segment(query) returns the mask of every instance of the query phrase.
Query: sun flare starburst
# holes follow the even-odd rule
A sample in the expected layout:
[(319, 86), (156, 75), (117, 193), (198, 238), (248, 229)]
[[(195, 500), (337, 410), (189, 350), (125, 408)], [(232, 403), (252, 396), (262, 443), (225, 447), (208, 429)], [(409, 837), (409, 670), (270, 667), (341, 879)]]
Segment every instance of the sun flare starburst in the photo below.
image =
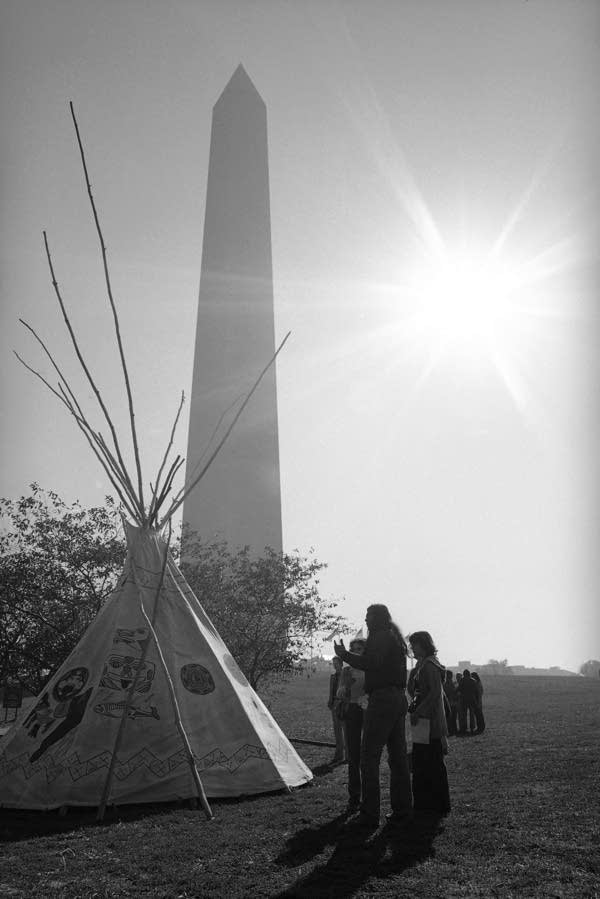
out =
[(437, 265), (429, 266), (415, 275), (411, 290), (414, 309), (412, 325), (416, 339), (431, 348), (436, 354), (449, 352), (470, 353), (493, 353), (497, 351), (502, 339), (514, 324), (519, 311), (514, 295), (515, 282), (508, 267), (489, 257), (458, 252), (447, 253)]

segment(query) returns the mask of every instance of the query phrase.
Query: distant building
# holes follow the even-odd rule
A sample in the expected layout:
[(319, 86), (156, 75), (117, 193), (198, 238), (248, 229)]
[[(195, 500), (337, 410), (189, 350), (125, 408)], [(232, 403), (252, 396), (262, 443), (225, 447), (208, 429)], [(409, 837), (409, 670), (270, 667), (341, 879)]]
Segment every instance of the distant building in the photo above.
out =
[(569, 670), (563, 669), (558, 666), (553, 666), (549, 668), (542, 668), (530, 667), (519, 665), (512, 665), (511, 670), (512, 674), (524, 676), (555, 676), (566, 677), (577, 676), (577, 674)]

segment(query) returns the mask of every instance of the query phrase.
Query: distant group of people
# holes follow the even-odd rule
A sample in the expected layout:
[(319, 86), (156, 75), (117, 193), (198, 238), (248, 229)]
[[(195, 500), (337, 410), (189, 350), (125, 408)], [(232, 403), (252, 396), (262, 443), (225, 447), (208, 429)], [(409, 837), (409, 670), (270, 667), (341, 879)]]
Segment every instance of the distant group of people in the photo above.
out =
[[(357, 824), (374, 829), (380, 822), (380, 765), (383, 748), (387, 747), (390, 776), (390, 813), (385, 816), (389, 825), (408, 826), (416, 813), (448, 814), (451, 807), (445, 758), (449, 735), (468, 733), (467, 725), (479, 734), (485, 729), (481, 699), (483, 690), (479, 677), (467, 670), (455, 679), (437, 659), (437, 650), (430, 634), (425, 631), (414, 632), (407, 640), (417, 664), (408, 674), (408, 645), (385, 605), (370, 605), (365, 616), (368, 638), (354, 637), (346, 651), (343, 641), (335, 644), (334, 671), (331, 676), (328, 705), (331, 711), (336, 744), (333, 763), (348, 763), (348, 814), (359, 812)], [(413, 749), (409, 758), (407, 749), (407, 721)]]
[(444, 687), (445, 705), (448, 735), (465, 736), (469, 734), (482, 734), (485, 729), (485, 721), (483, 711), (483, 687), (479, 674), (466, 669), (461, 673), (456, 673), (456, 681), (452, 671), (447, 670), (445, 674)]

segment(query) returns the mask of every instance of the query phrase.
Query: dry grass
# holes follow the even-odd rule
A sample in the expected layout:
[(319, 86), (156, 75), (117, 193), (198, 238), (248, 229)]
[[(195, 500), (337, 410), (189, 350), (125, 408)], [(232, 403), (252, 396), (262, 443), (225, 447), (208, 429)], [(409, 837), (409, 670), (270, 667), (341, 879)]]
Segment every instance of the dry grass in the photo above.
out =
[[(298, 791), (235, 802), (215, 803), (216, 820), (207, 824), (201, 812), (173, 806), (122, 808), (116, 819), (97, 826), (93, 813), (45, 814), (4, 812), (0, 829), (4, 852), (0, 861), (0, 896), (86, 899), (105, 897), (186, 897), (246, 899), (257, 897), (414, 897), (449, 899), (456, 897), (502, 897), (506, 899), (579, 899), (600, 897), (600, 828), (597, 811), (600, 765), (598, 750), (600, 682), (576, 678), (498, 678), (485, 681), (487, 731), (483, 736), (452, 741), (448, 764), (454, 811), (442, 826), (424, 821), (405, 838), (381, 830), (368, 839), (345, 827), (340, 815), (345, 803), (345, 770), (326, 768), (331, 750), (300, 746), (301, 753), (316, 772), (314, 784)], [(273, 710), (290, 736), (330, 739), (326, 675), (294, 679), (273, 702)]]

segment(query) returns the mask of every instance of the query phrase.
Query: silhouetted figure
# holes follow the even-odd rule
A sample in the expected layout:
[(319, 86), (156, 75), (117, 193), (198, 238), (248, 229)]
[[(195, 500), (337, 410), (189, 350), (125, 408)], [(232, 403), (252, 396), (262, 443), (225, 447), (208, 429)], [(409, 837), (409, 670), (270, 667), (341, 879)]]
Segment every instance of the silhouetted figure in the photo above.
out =
[(485, 721), (483, 711), (483, 695), (484, 689), (479, 674), (475, 672), (471, 672), (471, 678), (475, 681), (477, 690), (477, 705), (476, 709), (477, 713), (476, 719), (477, 733), (482, 733), (485, 729)]
[[(342, 671), (338, 695), (343, 701), (345, 710), (344, 719), (346, 742), (346, 752), (348, 764), (348, 790), (349, 798), (347, 811), (351, 813), (359, 809), (362, 791), (361, 787), (360, 756), (363, 725), (363, 711), (366, 706), (365, 679), (365, 672), (346, 665)], [(361, 638), (354, 638), (349, 645), (350, 654), (363, 655), (367, 640)]]
[(467, 715), (472, 715), (476, 726), (476, 731), (479, 732), (480, 720), (478, 706), (478, 691), (476, 681), (472, 678), (469, 670), (465, 668), (458, 689), (461, 700), (459, 707), (459, 735), (463, 736), (467, 734)]
[[(445, 678), (445, 669), (437, 658), (437, 651), (430, 634), (425, 631), (413, 633), (408, 639), (417, 662), (409, 680), (408, 691), (412, 698), (409, 709), (413, 735), (412, 764), (413, 779), (412, 784), (415, 811), (429, 811), (446, 815), (450, 810), (450, 796), (444, 756), (447, 752), (447, 727), (445, 714), (443, 685)], [(423, 730), (422, 719), (428, 720), (428, 740), (423, 733), (417, 741), (417, 730)]]
[(334, 645), (336, 654), (353, 668), (365, 671), (365, 690), (369, 698), (363, 718), (363, 733), (361, 749), (361, 769), (362, 789), (361, 812), (358, 822), (361, 826), (375, 827), (379, 826), (380, 806), (380, 792), (379, 771), (383, 747), (387, 746), (390, 771), (390, 796), (392, 812), (388, 817), (389, 823), (403, 825), (412, 818), (412, 804), (406, 745), (405, 720), (407, 705), (405, 693), (407, 674), (407, 645), (399, 629), (392, 621), (389, 611), (385, 605), (376, 604), (368, 607), (365, 619), (369, 633), (364, 653), (360, 655), (348, 652), (342, 642)]
[(331, 711), (334, 736), (336, 746), (333, 758), (331, 763), (336, 764), (345, 761), (346, 757), (345, 736), (343, 723), (339, 714), (339, 701), (337, 696), (343, 664), (339, 658), (335, 657), (332, 660), (334, 671), (330, 677), (328, 707)]
[(456, 735), (458, 728), (458, 693), (456, 684), (454, 682), (452, 670), (446, 670), (445, 678), (443, 686), (446, 702), (445, 709), (448, 735), (452, 736)]

